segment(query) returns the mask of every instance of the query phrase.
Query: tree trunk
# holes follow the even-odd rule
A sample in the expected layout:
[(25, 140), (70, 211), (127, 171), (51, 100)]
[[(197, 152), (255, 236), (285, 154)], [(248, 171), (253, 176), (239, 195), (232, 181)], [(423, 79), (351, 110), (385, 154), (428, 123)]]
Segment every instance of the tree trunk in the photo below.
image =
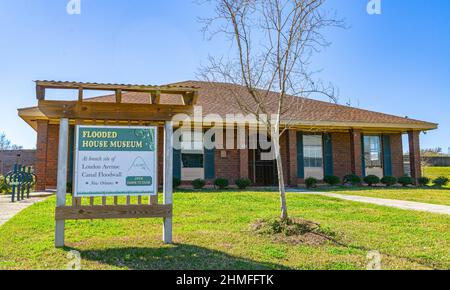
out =
[(286, 192), (284, 180), (283, 164), (281, 155), (280, 144), (280, 140), (279, 129), (275, 129), (275, 131), (273, 135), (273, 142), (275, 153), (277, 167), (278, 177), (279, 190), (280, 194), (281, 208), (281, 218), (282, 220), (286, 220), (289, 218), (287, 208), (286, 196)]

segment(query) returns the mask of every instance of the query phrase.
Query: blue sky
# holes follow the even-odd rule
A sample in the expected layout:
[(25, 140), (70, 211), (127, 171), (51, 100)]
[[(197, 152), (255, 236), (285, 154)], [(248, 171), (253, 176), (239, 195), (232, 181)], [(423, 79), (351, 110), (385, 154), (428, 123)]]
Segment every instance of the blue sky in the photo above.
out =
[[(211, 14), (211, 8), (206, 5), (199, 6), (190, 0), (135, 0), (121, 1), (99, 0), (81, 0), (82, 8), (81, 15), (67, 15), (66, 10), (67, 0), (0, 0), (0, 132), (5, 132), (12, 141), (27, 148), (34, 148), (36, 140), (35, 132), (18, 117), (16, 108), (36, 106), (34, 80), (44, 79), (104, 82), (161, 84), (191, 79), (195, 79), (198, 68), (208, 55), (226, 53), (230, 45), (220, 37), (210, 42), (204, 40), (197, 18)], [(450, 147), (450, 115), (448, 111), (450, 104), (450, 0), (382, 0), (382, 15), (369, 15), (366, 11), (367, 0), (329, 0), (329, 6), (335, 8), (339, 16), (346, 18), (349, 29), (327, 31), (327, 37), (333, 44), (314, 58), (314, 67), (322, 70), (319, 78), (334, 83), (340, 90), (340, 102), (345, 103), (350, 99), (353, 106), (440, 123), (440, 129), (422, 137), (422, 147)]]

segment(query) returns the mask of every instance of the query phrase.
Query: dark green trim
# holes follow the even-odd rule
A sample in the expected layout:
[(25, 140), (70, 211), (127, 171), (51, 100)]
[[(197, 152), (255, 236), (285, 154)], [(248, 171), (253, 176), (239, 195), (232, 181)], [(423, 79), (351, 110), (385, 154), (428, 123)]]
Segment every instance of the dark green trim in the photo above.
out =
[(211, 180), (216, 178), (215, 169), (215, 149), (209, 150), (205, 149), (204, 154), (204, 159), (205, 175), (205, 179)]
[(182, 179), (181, 178), (181, 150), (175, 150), (174, 148), (173, 153), (173, 174), (174, 178)]
[(297, 174), (298, 178), (303, 179), (304, 179), (305, 175), (304, 168), (304, 154), (303, 137), (303, 133), (301, 132), (297, 132)]
[(332, 139), (331, 134), (327, 133), (326, 133), (324, 134), (323, 135), (323, 139), (324, 159), (324, 172), (325, 176), (332, 176), (334, 175), (333, 162), (333, 158)]
[(392, 156), (391, 145), (390, 136), (388, 135), (383, 135), (382, 138), (383, 162), (384, 176), (391, 176), (393, 175), (392, 164)]

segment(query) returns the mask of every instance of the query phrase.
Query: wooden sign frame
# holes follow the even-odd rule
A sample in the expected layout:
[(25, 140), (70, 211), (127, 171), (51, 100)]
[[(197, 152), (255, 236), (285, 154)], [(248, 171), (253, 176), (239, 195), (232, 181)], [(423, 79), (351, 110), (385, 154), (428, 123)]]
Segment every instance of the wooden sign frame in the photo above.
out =
[[(65, 220), (147, 218), (163, 218), (163, 241), (167, 244), (172, 244), (173, 192), (173, 116), (177, 114), (191, 115), (199, 99), (198, 88), (178, 85), (155, 86), (147, 85), (83, 83), (77, 82), (36, 81), (36, 97), (39, 109), (48, 119), (60, 121), (59, 135), (57, 186), (57, 198), (55, 214), (55, 247), (65, 247)], [(137, 122), (141, 125), (145, 122), (164, 122), (164, 158), (163, 181), (163, 204), (158, 205), (158, 196), (151, 196), (148, 204), (142, 204), (142, 196), (138, 196), (136, 204), (131, 204), (131, 196), (126, 196), (126, 205), (119, 205), (118, 196), (114, 197), (114, 204), (107, 204), (107, 197), (101, 197), (101, 205), (96, 204), (94, 196), (89, 198), (89, 205), (84, 205), (81, 198), (72, 198), (72, 204), (66, 206), (69, 139), (69, 124), (71, 120), (78, 124), (88, 120), (100, 120), (105, 120), (105, 124), (112, 122), (128, 122), (128, 126), (133, 122)], [(51, 101), (45, 99), (46, 89), (78, 90), (78, 101)], [(104, 101), (96, 102), (84, 98), (84, 90), (114, 91), (115, 101), (111, 102)], [(142, 104), (126, 102), (122, 94), (127, 92), (148, 94), (148, 102)], [(164, 104), (161, 99), (169, 95), (180, 96), (182, 105)]]
[(89, 197), (89, 205), (82, 205), (83, 198), (72, 198), (72, 205), (66, 205), (67, 179), (69, 140), (69, 119), (63, 118), (60, 122), (58, 162), (57, 193), (57, 205), (55, 213), (55, 219), (56, 223), (55, 232), (55, 247), (65, 247), (65, 220), (118, 219), (151, 218), (163, 218), (163, 242), (167, 244), (172, 244), (172, 223), (173, 211), (172, 206), (173, 184), (173, 122), (169, 121), (165, 122), (164, 139), (164, 200), (162, 205), (158, 205), (158, 195), (149, 197), (149, 204), (142, 204), (142, 197), (138, 196), (138, 204), (132, 205), (130, 196), (127, 196), (126, 205), (118, 205), (118, 197), (114, 197), (114, 204), (108, 206), (106, 197), (101, 197), (102, 200), (101, 205), (95, 205), (95, 197)]

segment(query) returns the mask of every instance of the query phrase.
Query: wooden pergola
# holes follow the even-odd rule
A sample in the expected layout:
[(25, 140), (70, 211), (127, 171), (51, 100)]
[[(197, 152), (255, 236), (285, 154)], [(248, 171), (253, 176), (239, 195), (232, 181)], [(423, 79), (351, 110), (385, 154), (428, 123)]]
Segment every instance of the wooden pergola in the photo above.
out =
[[(55, 242), (56, 247), (63, 247), (65, 243), (65, 220), (96, 219), (139, 218), (163, 218), (163, 242), (172, 244), (172, 215), (173, 173), (173, 117), (177, 114), (192, 115), (198, 100), (198, 91), (195, 87), (172, 86), (159, 86), (91, 83), (44, 81), (36, 81), (36, 97), (38, 101), (38, 108), (47, 118), (59, 120), (59, 141), (57, 185), (57, 196)], [(158, 205), (158, 198), (149, 198), (149, 204), (142, 204), (142, 198), (138, 196), (138, 204), (132, 205), (128, 195), (126, 205), (118, 205), (118, 198), (114, 196), (114, 204), (108, 206), (106, 197), (102, 198), (101, 205), (96, 205), (92, 196), (88, 206), (83, 206), (81, 198), (73, 198), (72, 205), (66, 205), (69, 140), (69, 123), (73, 122), (78, 125), (93, 121), (108, 124), (113, 123), (130, 125), (134, 123), (143, 124), (151, 122), (164, 122), (164, 200), (162, 205)], [(50, 89), (78, 90), (78, 99), (74, 101), (46, 100), (46, 92)], [(84, 98), (84, 90), (115, 91), (115, 102), (92, 101)], [(124, 92), (145, 93), (149, 95), (149, 104), (137, 104), (124, 102), (122, 97)], [(182, 105), (161, 104), (161, 99), (169, 95), (178, 95), (182, 100)]]
[[(49, 118), (92, 119), (123, 121), (165, 121), (172, 120), (173, 116), (177, 114), (189, 114), (193, 113), (193, 106), (197, 105), (198, 97), (198, 92), (196, 88), (179, 86), (162, 86), (111, 84), (86, 83), (68, 82), (41, 81), (36, 81), (36, 97), (38, 101), (38, 106), (42, 113)], [(78, 100), (74, 101), (54, 101), (45, 99), (47, 89), (78, 90)], [(115, 102), (94, 102), (84, 98), (84, 90), (106, 91), (104, 92), (113, 91), (115, 94)], [(123, 102), (122, 94), (125, 92), (146, 93), (149, 95), (149, 104), (136, 104)], [(161, 104), (161, 98), (166, 95), (174, 95), (179, 96), (182, 100), (182, 105), (166, 104)]]

